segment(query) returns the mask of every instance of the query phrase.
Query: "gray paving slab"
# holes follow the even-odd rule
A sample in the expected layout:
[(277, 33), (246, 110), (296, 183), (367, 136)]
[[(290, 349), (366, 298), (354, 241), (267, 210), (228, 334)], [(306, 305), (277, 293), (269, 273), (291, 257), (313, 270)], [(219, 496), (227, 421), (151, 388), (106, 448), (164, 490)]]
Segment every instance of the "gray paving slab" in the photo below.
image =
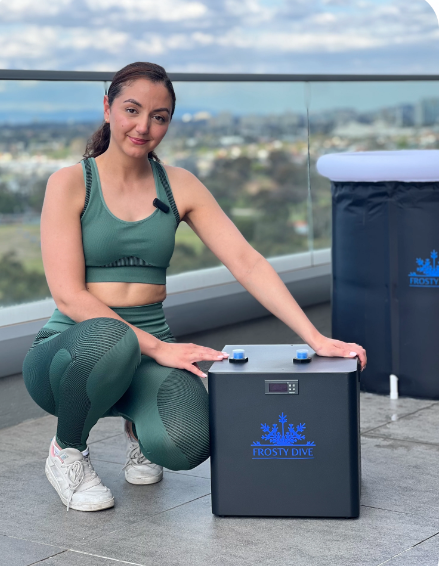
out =
[[(92, 462), (99, 460), (116, 463), (123, 466), (125, 463), (125, 438), (123, 434), (96, 442), (90, 445), (90, 451)], [(165, 472), (170, 473), (175, 473), (206, 478), (210, 478), (210, 458), (192, 470), (172, 471), (165, 468)]]
[(124, 420), (120, 417), (105, 417), (107, 418), (100, 419), (90, 432), (88, 443), (90, 446), (94, 443), (108, 438), (112, 438), (122, 433), (123, 429), (123, 424)]
[(109, 487), (114, 495), (116, 504), (114, 508), (99, 512), (89, 513), (72, 510), (67, 511), (56, 492), (45, 476), (43, 459), (18, 467), (13, 461), (9, 466), (3, 465), (0, 480), (1, 485), (0, 494), (0, 533), (15, 536), (18, 528), (21, 533), (29, 533), (28, 538), (33, 541), (63, 546), (68, 546), (73, 543), (80, 545), (103, 535), (139, 521), (150, 515), (162, 512), (210, 493), (210, 481), (204, 478), (178, 474), (166, 474), (163, 480), (155, 485), (135, 486), (126, 482), (120, 465), (100, 461), (94, 463), (97, 472), (105, 485)]
[(367, 434), (373, 436), (378, 436), (409, 441), (439, 445), (439, 402), (420, 410), (368, 432)]
[(379, 395), (362, 391), (360, 394), (361, 431), (366, 432), (400, 419), (410, 414), (438, 403), (431, 400), (424, 400), (409, 398), (400, 398), (396, 400), (391, 400), (389, 396)]
[(191, 565), (196, 566), (253, 566), (258, 563), (267, 566), (376, 566), (417, 543), (438, 532), (438, 527), (420, 517), (376, 509), (362, 508), (360, 518), (356, 520), (265, 518), (218, 518), (211, 514), (210, 496), (207, 496), (169, 511), (148, 518), (137, 524), (103, 536), (90, 543), (86, 549), (90, 553), (149, 566), (160, 564), (171, 566)]
[(210, 479), (210, 458), (204, 462), (191, 470), (173, 471), (165, 469), (167, 473), (187, 475), (209, 479)]
[(49, 447), (51, 439), (56, 431), (56, 418), (50, 415), (38, 419), (27, 421), (13, 427), (7, 428), (0, 430), (0, 453), (7, 452), (13, 452), (16, 457), (18, 451), (20, 454), (20, 458), (24, 462), (47, 457)]
[(48, 414), (36, 404), (30, 396), (24, 384), (23, 378), (21, 373), (1, 378), (0, 379), (0, 429), (3, 428), (13, 426), (25, 420), (39, 418)]
[(432, 521), (439, 526), (439, 497), (438, 482), (439, 446), (409, 442), (396, 439), (362, 436), (362, 483), (361, 504), (416, 516)]
[[(116, 561), (113, 559), (90, 555), (89, 553), (82, 553), (69, 550), (46, 560), (42, 564), (37, 564), (34, 566), (124, 566), (127, 562)], [(143, 566), (142, 564), (137, 566)]]
[(28, 566), (64, 551), (64, 549), (32, 542), (14, 537), (14, 538), (0, 534), (0, 564), (7, 566)]
[[(56, 432), (57, 422), (57, 417), (50, 415), (41, 418), (27, 421), (13, 427), (0, 429), (0, 453), (3, 451), (11, 451), (16, 452), (19, 446), (23, 457), (29, 457), (33, 459), (41, 457), (47, 457), (50, 442)], [(107, 417), (98, 421), (91, 431), (88, 442), (90, 445), (101, 440), (119, 435), (123, 429), (122, 418)]]
[(402, 553), (386, 563), (386, 566), (437, 566), (439, 562), (439, 534), (415, 546)]

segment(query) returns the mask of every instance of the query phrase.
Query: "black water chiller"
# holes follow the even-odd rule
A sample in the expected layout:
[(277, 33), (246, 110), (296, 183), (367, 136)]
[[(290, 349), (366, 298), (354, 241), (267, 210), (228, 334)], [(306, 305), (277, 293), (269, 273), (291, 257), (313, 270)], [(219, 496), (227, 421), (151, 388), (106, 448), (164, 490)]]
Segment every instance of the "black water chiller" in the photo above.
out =
[[(232, 359), (215, 362), (209, 372), (212, 508), (214, 514), (220, 516), (261, 516), (354, 518), (359, 516), (361, 467), (359, 425), (359, 371), (357, 358), (331, 358), (317, 356), (313, 350), (305, 345), (228, 345), (224, 349)], [(298, 350), (308, 349), (310, 360), (297, 360)], [(236, 356), (244, 359), (233, 360), (232, 351), (239, 348), (246, 352)]]

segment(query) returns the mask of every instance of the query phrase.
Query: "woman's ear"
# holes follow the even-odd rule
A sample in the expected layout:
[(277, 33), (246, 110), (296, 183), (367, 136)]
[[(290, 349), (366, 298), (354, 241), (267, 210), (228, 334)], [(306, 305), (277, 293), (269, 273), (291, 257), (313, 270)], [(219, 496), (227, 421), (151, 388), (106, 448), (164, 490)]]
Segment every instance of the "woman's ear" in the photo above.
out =
[(104, 120), (107, 122), (109, 122), (110, 118), (110, 107), (108, 97), (108, 95), (104, 95), (104, 101), (103, 99), (104, 109)]

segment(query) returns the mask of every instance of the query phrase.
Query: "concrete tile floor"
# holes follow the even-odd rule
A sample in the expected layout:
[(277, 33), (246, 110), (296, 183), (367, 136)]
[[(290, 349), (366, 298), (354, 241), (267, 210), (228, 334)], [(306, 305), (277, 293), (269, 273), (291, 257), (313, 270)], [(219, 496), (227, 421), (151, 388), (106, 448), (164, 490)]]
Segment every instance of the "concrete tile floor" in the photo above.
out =
[[(0, 566), (109, 566), (119, 564), (166, 566), (207, 565), (376, 566), (437, 566), (439, 557), (439, 498), (437, 486), (439, 454), (439, 402), (404, 398), (396, 401), (368, 393), (361, 393), (362, 464), (362, 502), (360, 518), (355, 520), (266, 518), (219, 518), (212, 515), (210, 504), (210, 471), (208, 462), (189, 472), (165, 472), (163, 482), (150, 486), (133, 486), (125, 482), (121, 468), (125, 460), (121, 419), (102, 419), (93, 430), (89, 440), (92, 460), (98, 473), (115, 494), (115, 508), (97, 513), (67, 512), (44, 474), (44, 462), (49, 442), (55, 430), (56, 418), (22, 412), (21, 419), (32, 417), (19, 424), (14, 413), (14, 421), (0, 431)], [(254, 335), (261, 337), (259, 342), (289, 343), (295, 338), (282, 336), (282, 329), (272, 318), (268, 323), (270, 340), (264, 340), (263, 324), (253, 322)], [(219, 348), (225, 344), (225, 330), (219, 330), (218, 335), (204, 336), (206, 343)], [(249, 343), (245, 336), (251, 330), (242, 324), (228, 343)], [(326, 325), (325, 307), (315, 308), (311, 315)], [(9, 396), (2, 394), (2, 380), (0, 380), (0, 414)], [(196, 336), (184, 341), (202, 342)], [(11, 379), (6, 386), (11, 395)]]

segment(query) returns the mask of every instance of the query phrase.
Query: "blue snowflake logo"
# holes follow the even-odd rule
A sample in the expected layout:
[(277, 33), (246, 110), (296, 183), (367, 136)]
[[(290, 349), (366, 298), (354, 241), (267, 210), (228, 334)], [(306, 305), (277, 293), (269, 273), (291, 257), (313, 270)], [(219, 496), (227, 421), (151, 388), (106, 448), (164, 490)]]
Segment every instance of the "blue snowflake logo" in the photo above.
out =
[(417, 272), (411, 272), (409, 275), (410, 277), (423, 275), (430, 276), (439, 276), (439, 263), (436, 265), (436, 260), (438, 257), (438, 252), (434, 250), (430, 253), (430, 258), (423, 260), (419, 258), (416, 259), (417, 266)]
[[(275, 445), (288, 446), (296, 444), (300, 440), (305, 440), (305, 435), (301, 434), (305, 428), (305, 423), (299, 423), (295, 428), (292, 423), (288, 425), (288, 429), (285, 431), (285, 425), (287, 421), (287, 416), (282, 413), (279, 417), (279, 423), (281, 423), (282, 431), (278, 430), (278, 424), (273, 424), (271, 428), (266, 424), (261, 424), (261, 428), (264, 433), (261, 437), (261, 439), (269, 442)], [(255, 441), (251, 446), (263, 446), (260, 441)], [(315, 442), (308, 441), (305, 446), (315, 446)]]

